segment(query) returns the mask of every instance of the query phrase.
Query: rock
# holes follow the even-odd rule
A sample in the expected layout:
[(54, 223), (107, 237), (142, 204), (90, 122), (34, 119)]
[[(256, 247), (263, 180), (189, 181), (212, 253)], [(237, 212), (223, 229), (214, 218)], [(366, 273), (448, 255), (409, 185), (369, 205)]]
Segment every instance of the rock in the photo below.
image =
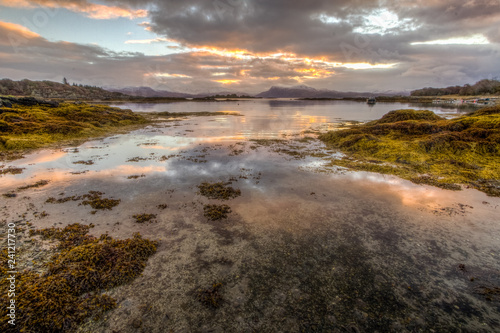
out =
[(12, 108), (12, 104), (17, 104), (25, 106), (33, 106), (37, 105), (53, 107), (58, 107), (59, 103), (58, 102), (46, 100), (38, 99), (34, 97), (27, 97), (17, 98), (10, 97), (2, 99), (2, 103), (8, 102)]
[(3, 99), (0, 98), (0, 107), (12, 108), (12, 104), (9, 100)]

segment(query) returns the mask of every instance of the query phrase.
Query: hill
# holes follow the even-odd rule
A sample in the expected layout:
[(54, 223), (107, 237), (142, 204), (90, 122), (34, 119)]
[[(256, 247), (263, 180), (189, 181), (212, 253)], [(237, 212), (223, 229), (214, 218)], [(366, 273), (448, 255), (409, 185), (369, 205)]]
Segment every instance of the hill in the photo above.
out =
[(2, 79), (0, 82), (0, 95), (9, 96), (27, 96), (40, 98), (61, 99), (77, 99), (96, 100), (119, 99), (129, 96), (118, 92), (111, 92), (98, 87), (83, 85), (72, 85), (54, 82), (52, 81), (35, 81), (27, 80), (15, 81), (8, 79)]
[(322, 99), (351, 98), (384, 96), (407, 95), (407, 93), (403, 92), (344, 92), (324, 89), (320, 90), (303, 85), (291, 87), (272, 86), (269, 90), (260, 93), (255, 97), (270, 98), (303, 98)]
[(438, 96), (453, 95), (468, 96), (491, 95), (500, 95), (500, 81), (494, 80), (485, 79), (477, 82), (472, 86), (468, 84), (461, 86), (451, 86), (444, 88), (436, 88), (428, 87), (421, 89), (415, 90), (411, 92), (411, 96)]
[(110, 88), (107, 90), (114, 92), (120, 93), (132, 96), (150, 98), (150, 97), (161, 98), (186, 98), (193, 97), (193, 95), (185, 93), (181, 93), (173, 92), (165, 90), (155, 90), (149, 87), (128, 87), (124, 88)]

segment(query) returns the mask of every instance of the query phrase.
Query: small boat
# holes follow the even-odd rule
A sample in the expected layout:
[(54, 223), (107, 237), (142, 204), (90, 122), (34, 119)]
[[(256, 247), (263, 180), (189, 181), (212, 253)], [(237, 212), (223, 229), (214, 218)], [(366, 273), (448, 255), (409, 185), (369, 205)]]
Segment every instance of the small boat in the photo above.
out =
[(367, 104), (374, 104), (376, 103), (376, 99), (374, 98), (368, 98), (367, 100)]

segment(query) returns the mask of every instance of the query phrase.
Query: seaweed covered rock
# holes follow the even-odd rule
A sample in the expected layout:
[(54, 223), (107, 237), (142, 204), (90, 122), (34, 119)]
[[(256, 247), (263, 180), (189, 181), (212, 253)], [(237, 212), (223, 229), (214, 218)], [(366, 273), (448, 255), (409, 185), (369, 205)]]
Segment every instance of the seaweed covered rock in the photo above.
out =
[(0, 98), (0, 107), (9, 108), (13, 107), (12, 106), (12, 102), (9, 99), (5, 98)]
[[(101, 291), (130, 282), (142, 273), (149, 257), (155, 253), (158, 243), (143, 238), (137, 233), (132, 239), (116, 240), (106, 234), (98, 238), (88, 235), (91, 225), (72, 224), (64, 228), (53, 228), (34, 231), (31, 235), (41, 235), (44, 239), (59, 240), (57, 251), (46, 266), (46, 273), (41, 275), (28, 271), (18, 274), (17, 297), (19, 303), (16, 312), (16, 327), (11, 326), (4, 319), (0, 324), (0, 331), (5, 332), (24, 332), (28, 333), (51, 332), (57, 333), (74, 331), (76, 326), (88, 318), (97, 318), (105, 312), (116, 307), (116, 301)], [(0, 313), (1, 318), (6, 318), (6, 307), (1, 307)], [(8, 300), (3, 293), (0, 297), (3, 304)], [(2, 279), (1, 286), (5, 291), (6, 281)]]
[(145, 118), (130, 111), (102, 105), (95, 105), (66, 103), (56, 104), (31, 98), (15, 99), (11, 108), (0, 108), (0, 133), (2, 137), (0, 144), (0, 151), (10, 151), (36, 148), (45, 146), (55, 142), (66, 140), (82, 139), (103, 134), (120, 127), (139, 124), (143, 124), (148, 122)]
[(416, 120), (423, 120), (430, 121), (443, 120), (444, 118), (438, 116), (431, 111), (427, 110), (421, 110), (405, 109), (403, 110), (399, 110), (391, 111), (383, 116), (381, 119), (374, 121), (375, 124), (388, 123), (392, 123), (401, 121)]
[(429, 111), (402, 110), (392, 111), (377, 120), (345, 130), (323, 133), (319, 138), (331, 147), (339, 149), (350, 155), (340, 160), (332, 160), (332, 164), (359, 170), (394, 174), (406, 179), (453, 190), (460, 189), (455, 184), (465, 184), (491, 195), (498, 196), (496, 180), (500, 178), (500, 107), (494, 105), (454, 119), (444, 119)]

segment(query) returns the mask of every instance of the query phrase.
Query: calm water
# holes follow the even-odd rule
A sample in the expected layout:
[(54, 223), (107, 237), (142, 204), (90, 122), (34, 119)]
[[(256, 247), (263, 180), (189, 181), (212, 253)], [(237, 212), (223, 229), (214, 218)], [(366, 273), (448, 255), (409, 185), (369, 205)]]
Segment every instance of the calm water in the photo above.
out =
[(393, 110), (410, 108), (431, 110), (440, 115), (449, 117), (458, 115), (464, 112), (457, 109), (443, 108), (432, 105), (421, 106), (404, 103), (379, 103), (372, 105), (351, 101), (309, 101), (285, 99), (259, 99), (255, 100), (224, 101), (212, 102), (189, 102), (149, 104), (128, 103), (111, 105), (137, 112), (234, 112), (242, 114), (243, 118), (233, 119), (228, 127), (236, 131), (236, 134), (247, 136), (266, 134), (279, 134), (284, 132), (299, 131), (312, 128), (324, 130), (328, 130), (328, 124), (346, 121), (359, 121), (363, 122), (378, 119), (388, 112)]
[[(325, 130), (340, 127), (344, 122), (374, 120), (391, 110), (410, 107), (404, 104), (377, 104), (373, 107), (357, 102), (319, 102), (279, 100), (254, 100), (234, 102), (194, 102), (148, 105), (125, 104), (120, 106), (139, 112), (150, 111), (188, 112), (215, 111), (237, 112), (239, 116), (227, 115), (170, 120), (129, 133), (87, 142), (77, 147), (39, 151), (5, 165), (25, 168), (22, 174), (0, 176), (0, 192), (16, 191), (18, 197), (9, 199), (0, 196), (0, 220), (28, 220), (37, 227), (63, 226), (76, 222), (96, 225), (93, 231), (96, 235), (106, 232), (115, 237), (126, 238), (137, 232), (162, 244), (140, 278), (109, 293), (120, 303), (103, 322), (89, 323), (81, 332), (137, 332), (131, 323), (140, 320), (144, 332), (372, 332), (499, 332), (500, 300), (496, 294), (488, 299), (484, 291), (500, 286), (500, 226), (498, 219), (500, 200), (471, 189), (455, 192), (414, 184), (396, 177), (324, 167), (330, 159), (339, 155), (319, 142), (302, 140), (308, 130)], [(121, 204), (111, 210), (91, 214), (90, 208), (71, 201), (60, 204), (45, 203), (47, 198), (81, 195), (90, 191), (102, 191), (105, 198), (121, 198)], [(197, 185), (205, 181), (230, 182), (243, 193), (239, 198), (223, 202), (200, 197)], [(194, 291), (209, 287), (215, 282), (222, 283), (223, 306), (216, 310), (207, 308), (197, 301)], [(211, 223), (202, 215), (205, 204), (227, 204), (233, 209), (227, 220)], [(157, 222), (138, 225), (131, 216), (143, 213), (157, 214)], [(47, 186), (22, 191), (15, 189), (42, 179), (51, 181)], [(301, 158), (285, 153), (289, 150), (327, 154)], [(435, 112), (449, 117), (458, 114), (457, 110), (433, 108)], [(267, 146), (252, 139), (287, 139)], [(43, 211), (49, 214), (42, 218), (34, 213)]]

